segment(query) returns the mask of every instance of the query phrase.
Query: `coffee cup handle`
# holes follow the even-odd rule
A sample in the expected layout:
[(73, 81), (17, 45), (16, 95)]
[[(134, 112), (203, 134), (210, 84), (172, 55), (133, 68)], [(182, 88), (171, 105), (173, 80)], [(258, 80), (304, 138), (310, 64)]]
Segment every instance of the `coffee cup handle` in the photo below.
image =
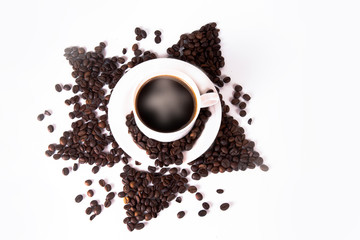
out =
[(200, 108), (203, 108), (211, 106), (217, 104), (219, 100), (218, 94), (216, 93), (212, 92), (210, 93), (206, 93), (200, 96)]

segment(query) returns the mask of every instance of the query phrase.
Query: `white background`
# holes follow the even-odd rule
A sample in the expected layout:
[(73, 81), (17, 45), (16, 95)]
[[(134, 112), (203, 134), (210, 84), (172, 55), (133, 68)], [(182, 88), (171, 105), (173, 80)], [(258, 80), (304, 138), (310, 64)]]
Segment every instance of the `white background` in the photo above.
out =
[[(360, 239), (360, 203), (359, 114), (360, 18), (358, 1), (282, 0), (222, 1), (48, 1), (2, 1), (0, 9), (1, 41), (1, 86), (0, 191), (0, 239), (180, 239), (197, 237), (203, 239), (282, 239)], [(119, 175), (122, 165), (101, 169), (98, 175), (93, 175), (88, 166), (81, 166), (78, 172), (72, 172), (66, 177), (62, 176), (61, 169), (73, 163), (45, 157), (44, 153), (49, 143), (58, 141), (60, 134), (71, 126), (67, 115), (69, 109), (63, 102), (71, 93), (58, 93), (53, 89), (56, 83), (72, 83), (71, 68), (62, 55), (65, 47), (76, 45), (91, 49), (101, 41), (106, 41), (109, 56), (120, 55), (123, 47), (130, 48), (135, 41), (134, 28), (139, 25), (148, 31), (148, 38), (139, 42), (142, 48), (151, 49), (164, 56), (167, 47), (176, 42), (182, 33), (190, 32), (211, 21), (218, 22), (223, 55), (226, 61), (223, 73), (232, 77), (234, 83), (241, 83), (252, 99), (248, 107), (248, 116), (253, 117), (253, 126), (246, 125), (247, 118), (239, 120), (270, 168), (266, 173), (258, 169), (209, 176), (196, 184), (212, 206), (207, 216), (202, 219), (196, 215), (202, 204), (187, 192), (183, 196), (183, 204), (173, 203), (141, 231), (128, 232), (121, 220), (125, 217), (122, 200), (118, 199), (91, 223), (84, 212), (90, 200), (86, 197), (80, 205), (74, 202), (75, 196), (88, 190), (82, 182), (88, 178), (98, 181), (101, 176), (113, 183), (115, 191), (120, 191), (122, 187)], [(46, 109), (53, 109), (53, 115), (38, 123), (35, 117)], [(157, 46), (153, 41), (155, 29), (163, 30), (163, 42)], [(219, 204), (228, 201), (233, 203), (227, 212), (220, 212)], [(105, 193), (96, 183), (95, 199), (104, 199)], [(47, 124), (56, 124), (56, 131), (50, 135), (46, 128)], [(176, 219), (176, 213), (181, 210), (188, 212), (182, 220)], [(215, 193), (216, 188), (224, 188), (225, 192), (222, 196)], [(231, 94), (231, 86), (227, 86), (227, 93)]]

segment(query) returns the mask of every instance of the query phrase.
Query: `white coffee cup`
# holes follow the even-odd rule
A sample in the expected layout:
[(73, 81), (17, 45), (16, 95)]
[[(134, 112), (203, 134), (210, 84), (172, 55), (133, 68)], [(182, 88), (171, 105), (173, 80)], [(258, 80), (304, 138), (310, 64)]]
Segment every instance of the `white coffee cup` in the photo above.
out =
[[(156, 140), (162, 142), (167, 142), (174, 141), (183, 137), (190, 132), (194, 125), (199, 114), (201, 108), (208, 107), (213, 105), (217, 103), (219, 99), (218, 93), (210, 92), (212, 93), (206, 93), (201, 95), (197, 86), (195, 82), (186, 74), (182, 72), (170, 69), (166, 70), (155, 70), (147, 72), (142, 75), (140, 80), (133, 93), (132, 109), (134, 114), (135, 121), (139, 129), (148, 137)], [(191, 120), (184, 126), (180, 129), (173, 132), (162, 132), (156, 131), (148, 127), (141, 119), (138, 112), (136, 107), (137, 103), (136, 104), (138, 93), (142, 87), (148, 83), (152, 79), (156, 77), (160, 77), (162, 76), (170, 76), (175, 78), (180, 81), (184, 84), (193, 92), (194, 96), (195, 106), (195, 110), (192, 115)]]

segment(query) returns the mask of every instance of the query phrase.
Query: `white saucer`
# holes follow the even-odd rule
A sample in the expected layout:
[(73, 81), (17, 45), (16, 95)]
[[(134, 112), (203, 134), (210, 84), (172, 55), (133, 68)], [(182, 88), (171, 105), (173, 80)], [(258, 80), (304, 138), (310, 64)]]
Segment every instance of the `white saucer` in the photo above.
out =
[[(207, 90), (212, 89), (215, 93), (216, 90), (213, 84), (203, 71), (192, 65), (183, 61), (167, 58), (160, 58), (147, 61), (140, 64), (131, 69), (122, 77), (113, 90), (108, 106), (108, 119), (112, 134), (117, 142), (124, 151), (134, 159), (142, 163), (141, 165), (137, 166), (130, 164), (134, 167), (145, 170), (150, 165), (154, 166), (154, 160), (150, 159), (144, 150), (139, 148), (134, 142), (131, 135), (128, 132), (128, 128), (125, 123), (126, 121), (126, 115), (132, 111), (131, 101), (132, 97), (131, 95), (138, 82), (137, 79), (142, 79), (138, 77), (142, 73), (155, 68), (160, 70), (161, 68), (172, 69), (184, 72), (192, 78), (198, 87), (201, 94), (205, 93)], [(222, 113), (220, 99), (217, 104), (214, 105), (208, 108), (212, 115), (208, 120), (202, 133), (190, 151), (184, 151), (184, 164), (197, 158), (207, 150), (213, 142), (218, 132), (221, 122)]]

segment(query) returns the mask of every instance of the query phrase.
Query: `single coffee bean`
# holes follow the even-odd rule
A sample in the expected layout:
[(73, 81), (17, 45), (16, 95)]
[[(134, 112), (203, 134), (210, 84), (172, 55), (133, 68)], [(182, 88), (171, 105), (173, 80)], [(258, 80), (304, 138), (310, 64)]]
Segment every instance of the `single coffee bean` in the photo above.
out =
[(180, 211), (177, 213), (177, 217), (180, 219), (184, 217), (185, 216), (185, 212), (184, 211)]
[(262, 171), (266, 171), (265, 172), (269, 170), (269, 167), (267, 165), (263, 164), (261, 166), (260, 164), (260, 168)]
[(111, 206), (111, 201), (110, 200), (106, 200), (104, 203), (104, 207), (107, 208)]
[(54, 126), (52, 125), (48, 125), (48, 127), (47, 128), (50, 133), (52, 133), (54, 130)]
[(37, 117), (37, 119), (38, 121), (42, 121), (44, 118), (44, 114), (39, 114)]
[(125, 48), (123, 48), (122, 53), (125, 54), (127, 53), (127, 49)]
[(249, 118), (248, 120), (248, 124), (251, 125), (252, 123), (252, 118)]
[(239, 99), (241, 95), (240, 92), (234, 92), (233, 95), (234, 98)]
[(192, 177), (193, 180), (199, 180), (201, 178), (199, 174), (197, 173), (193, 173), (191, 177)]
[(91, 221), (97, 216), (94, 214), (90, 216), (90, 221)]
[(147, 37), (147, 33), (143, 30), (141, 30), (140, 34), (142, 38), (146, 39), (145, 38)]
[(71, 90), (71, 85), (67, 84), (66, 83), (63, 87), (63, 89), (67, 91)]
[(57, 92), (61, 92), (62, 90), (62, 86), (59, 84), (57, 84), (55, 85), (55, 89)]
[(224, 192), (224, 190), (222, 189), (218, 189), (215, 191), (219, 194), (225, 193)]
[(66, 167), (62, 169), (62, 171), (63, 175), (67, 176), (69, 173), (69, 168)]
[(45, 115), (50, 116), (51, 116), (52, 113), (50, 112), (52, 111), (46, 110), (44, 112)]
[(160, 36), (156, 36), (154, 39), (155, 43), (158, 44), (161, 42), (161, 37)]
[(138, 230), (140, 230), (144, 228), (145, 224), (144, 226), (144, 223), (138, 223), (135, 225), (135, 229)]
[(80, 194), (75, 197), (75, 201), (76, 203), (80, 203), (83, 199), (83, 195)]
[(85, 213), (88, 215), (90, 215), (92, 212), (93, 211), (91, 207), (87, 207), (89, 208), (86, 208)]
[(135, 51), (139, 49), (138, 44), (133, 44), (132, 49), (132, 51)]
[(154, 34), (157, 36), (160, 36), (162, 34), (160, 30), (155, 30)]
[(105, 187), (104, 187), (107, 192), (110, 192), (112, 188), (110, 184), (106, 184)]
[(107, 200), (111, 200), (115, 197), (115, 193), (113, 192), (111, 192), (107, 194), (106, 199)]
[(101, 187), (105, 187), (106, 183), (104, 179), (100, 179), (99, 182), (99, 184)]
[(195, 193), (197, 190), (198, 189), (194, 186), (190, 186), (189, 185), (188, 190), (190, 193)]
[(137, 161), (135, 161), (135, 165), (139, 165), (137, 166), (141, 165), (141, 162)]
[(241, 117), (245, 117), (246, 115), (246, 111), (242, 110), (241, 110), (239, 114)]
[(144, 216), (146, 221), (150, 221), (152, 219), (152, 215), (150, 213), (146, 213)]
[(77, 171), (79, 166), (78, 165), (77, 163), (74, 163), (73, 167), (73, 171)]
[(250, 101), (251, 97), (247, 94), (245, 94), (242, 96), (244, 100), (249, 101)]
[(92, 200), (90, 203), (91, 208), (92, 207), (96, 207), (95, 206), (99, 205), (97, 200)]
[(93, 212), (97, 215), (99, 215), (100, 214), (102, 210), (100, 205), (96, 205), (93, 210)]
[(206, 215), (207, 213), (207, 211), (203, 209), (204, 210), (200, 210), (198, 213), (199, 216), (202, 217)]
[(254, 162), (257, 166), (261, 166), (263, 163), (263, 158), (262, 157), (258, 157), (258, 158), (254, 160)]
[(244, 109), (246, 108), (246, 103), (245, 102), (241, 102), (239, 105), (239, 108), (243, 110)]
[(86, 186), (90, 186), (92, 184), (92, 180), (89, 179), (85, 181), (85, 184)]
[(195, 195), (196, 199), (200, 201), (203, 199), (203, 195), (201, 193), (197, 192)]
[(240, 103), (240, 100), (236, 98), (234, 98), (231, 100), (231, 104), (236, 105)]
[(182, 201), (182, 198), (180, 196), (176, 198), (175, 201), (179, 203), (183, 202)]
[(234, 89), (236, 90), (234, 91), (241, 92), (242, 90), (242, 86), (240, 85), (235, 85)]
[(207, 202), (204, 202), (203, 201), (202, 206), (205, 210), (207, 210), (211, 207), (210, 206)]
[(229, 83), (231, 80), (231, 78), (229, 77), (225, 77), (223, 80), (224, 83)]
[(182, 177), (186, 177), (188, 174), (187, 170), (186, 169), (182, 169), (180, 173), (180, 174)]
[(92, 169), (92, 171), (94, 174), (98, 173), (99, 169), (99, 167), (98, 166), (94, 166)]
[(229, 203), (224, 203), (220, 205), (220, 208), (222, 211), (226, 211), (229, 207), (230, 206)]
[(90, 190), (87, 191), (87, 195), (90, 197), (93, 197), (94, 193), (94, 191), (90, 189)]

